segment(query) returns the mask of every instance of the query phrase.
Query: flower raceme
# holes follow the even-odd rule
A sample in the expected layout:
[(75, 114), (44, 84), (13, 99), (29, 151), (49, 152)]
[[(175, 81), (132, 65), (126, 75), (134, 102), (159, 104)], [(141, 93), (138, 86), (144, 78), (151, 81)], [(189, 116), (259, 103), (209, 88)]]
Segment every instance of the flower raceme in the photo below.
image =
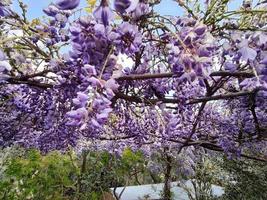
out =
[(43, 9), (44, 13), (49, 16), (53, 17), (57, 15), (56, 14), (60, 13), (59, 12), (59, 9), (54, 5), (52, 4), (47, 7), (48, 8)]
[(121, 53), (125, 53), (129, 55), (134, 53), (138, 52), (141, 46), (142, 42), (142, 34), (139, 32), (138, 27), (127, 22), (122, 22), (124, 23), (120, 24), (115, 32), (116, 37), (113, 36), (114, 38), (113, 42), (116, 44)]
[(149, 5), (142, 0), (115, 0), (114, 3), (115, 10), (116, 10), (118, 14), (123, 15), (130, 15), (133, 19), (137, 20), (138, 19), (142, 16), (147, 14), (150, 12), (150, 8)]
[[(201, 23), (197, 23), (197, 21), (191, 18), (183, 17), (179, 17), (176, 23), (180, 33), (179, 36), (171, 36), (170, 41), (171, 41), (167, 46), (169, 50), (168, 57), (170, 66), (172, 66), (173, 72), (180, 75), (180, 82), (191, 82), (195, 80), (202, 82), (203, 78), (207, 77), (210, 69), (211, 69), (212, 58), (216, 52), (216, 45), (215, 40), (209, 33), (206, 26)], [(166, 37), (166, 35), (162, 36)]]
[(80, 0), (57, 0), (55, 3), (56, 7), (61, 10), (71, 10), (77, 8), (80, 2)]
[(114, 2), (114, 6), (117, 12), (121, 14), (128, 13), (134, 10), (137, 6), (139, 2), (139, 0), (115, 0)]
[(4, 52), (0, 49), (0, 84), (2, 81), (6, 81), (10, 76), (9, 73), (12, 69), (12, 67), (9, 62), (8, 63), (7, 57)]
[(114, 14), (110, 7), (109, 6), (109, 1), (107, 0), (101, 0), (99, 7), (97, 8), (96, 9), (93, 13), (94, 16), (97, 21), (101, 23), (105, 26), (108, 26), (111, 20), (112, 21), (114, 18)]
[(10, 11), (10, 8), (9, 7), (11, 3), (11, 0), (1, 0), (0, 5), (0, 17), (4, 17), (9, 15)]

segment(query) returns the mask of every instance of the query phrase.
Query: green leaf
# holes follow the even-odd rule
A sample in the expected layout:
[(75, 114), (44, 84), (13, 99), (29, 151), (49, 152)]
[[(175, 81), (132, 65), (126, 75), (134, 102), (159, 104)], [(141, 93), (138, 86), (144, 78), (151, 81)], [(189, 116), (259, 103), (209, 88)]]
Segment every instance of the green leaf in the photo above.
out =
[(86, 12), (91, 13), (92, 13), (92, 12), (95, 7), (97, 0), (87, 0), (88, 7), (85, 8)]

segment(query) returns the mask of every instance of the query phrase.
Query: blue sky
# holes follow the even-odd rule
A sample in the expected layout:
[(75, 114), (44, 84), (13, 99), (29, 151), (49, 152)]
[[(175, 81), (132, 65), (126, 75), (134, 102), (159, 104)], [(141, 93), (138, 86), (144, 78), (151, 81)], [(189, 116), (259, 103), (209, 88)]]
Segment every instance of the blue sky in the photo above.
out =
[[(44, 8), (52, 2), (52, 0), (23, 0), (24, 3), (28, 5), (28, 15), (27, 15), (29, 19), (37, 18), (43, 16), (44, 14), (42, 11), (43, 7)], [(157, 11), (164, 15), (181, 15), (182, 11), (182, 9), (172, 0), (162, 0), (162, 3), (158, 6), (156, 8)], [(241, 5), (242, 1), (243, 0), (232, 0), (230, 4), (230, 8), (232, 9), (236, 9), (237, 8)], [(13, 6), (15, 10), (19, 11), (19, 8), (16, 0), (13, 0), (14, 2)], [(80, 8), (81, 6), (81, 8), (86, 6), (86, 0), (81, 0)]]

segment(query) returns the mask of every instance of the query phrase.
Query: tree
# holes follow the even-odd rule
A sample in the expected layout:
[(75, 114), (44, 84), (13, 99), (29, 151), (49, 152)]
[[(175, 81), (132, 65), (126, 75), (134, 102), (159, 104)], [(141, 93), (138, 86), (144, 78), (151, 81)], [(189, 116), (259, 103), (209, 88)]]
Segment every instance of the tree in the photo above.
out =
[[(35, 147), (45, 152), (56, 149), (65, 151), (70, 146), (80, 149), (89, 147), (98, 150), (104, 149), (120, 154), (125, 147), (140, 149), (149, 154), (161, 148), (167, 156), (187, 149), (192, 146), (226, 153), (229, 158), (244, 157), (266, 162), (267, 110), (267, 68), (266, 1), (244, 1), (237, 10), (229, 10), (229, 0), (191, 1), (177, 0), (177, 7), (184, 8), (184, 16), (164, 16), (154, 11), (154, 7), (163, 3), (159, 0), (115, 0), (113, 11), (108, 0), (100, 0), (93, 13), (77, 17), (76, 9), (80, 1), (58, 0), (44, 9), (47, 19), (29, 21), (26, 16), (26, 6), (19, 0), (22, 14), (15, 13), (10, 6), (11, 2), (7, 0), (0, 3), (1, 42), (0, 47), (0, 91), (1, 95), (0, 110), (1, 145), (6, 146), (15, 143), (28, 147)], [(12, 35), (13, 30), (21, 34)], [(92, 7), (96, 1), (90, 1)]]

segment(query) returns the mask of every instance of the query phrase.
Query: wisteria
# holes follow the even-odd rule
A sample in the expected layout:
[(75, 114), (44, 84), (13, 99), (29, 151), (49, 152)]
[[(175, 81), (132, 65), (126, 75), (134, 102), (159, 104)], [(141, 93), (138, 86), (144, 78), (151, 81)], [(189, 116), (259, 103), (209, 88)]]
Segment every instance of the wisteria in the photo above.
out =
[[(229, 158), (238, 157), (266, 160), (267, 114), (267, 43), (266, 24), (262, 23), (254, 24), (255, 20), (266, 19), (266, 7), (264, 3), (249, 11), (255, 15), (250, 22), (251, 27), (243, 27), (239, 19), (231, 24), (225, 16), (237, 15), (248, 7), (235, 11), (226, 11), (218, 16), (211, 12), (209, 1), (202, 4), (208, 9), (203, 13), (195, 13), (182, 1), (177, 1), (177, 5), (185, 10), (184, 15), (170, 16), (161, 15), (155, 11), (155, 7), (161, 4), (160, 1), (135, 0), (115, 0), (113, 5), (107, 0), (100, 0), (92, 13), (81, 13), (77, 16), (80, 1), (57, 0), (43, 10), (47, 20), (35, 22), (26, 21), (23, 4), (20, 4), (24, 14), (20, 15), (11, 10), (9, 1), (0, 2), (1, 41), (0, 46), (0, 126), (1, 130), (0, 141), (2, 147), (16, 143), (28, 147), (36, 147), (45, 152), (57, 149), (64, 151), (71, 146), (78, 148), (94, 148), (119, 153), (128, 146), (134, 150), (139, 149), (149, 156), (159, 149), (167, 149), (170, 153), (199, 147), (226, 153)], [(21, 35), (11, 36), (11, 30), (22, 30)]]
[(11, 1), (9, 0), (4, 0), (0, 2), (0, 17), (8, 16), (10, 12), (10, 7)]

